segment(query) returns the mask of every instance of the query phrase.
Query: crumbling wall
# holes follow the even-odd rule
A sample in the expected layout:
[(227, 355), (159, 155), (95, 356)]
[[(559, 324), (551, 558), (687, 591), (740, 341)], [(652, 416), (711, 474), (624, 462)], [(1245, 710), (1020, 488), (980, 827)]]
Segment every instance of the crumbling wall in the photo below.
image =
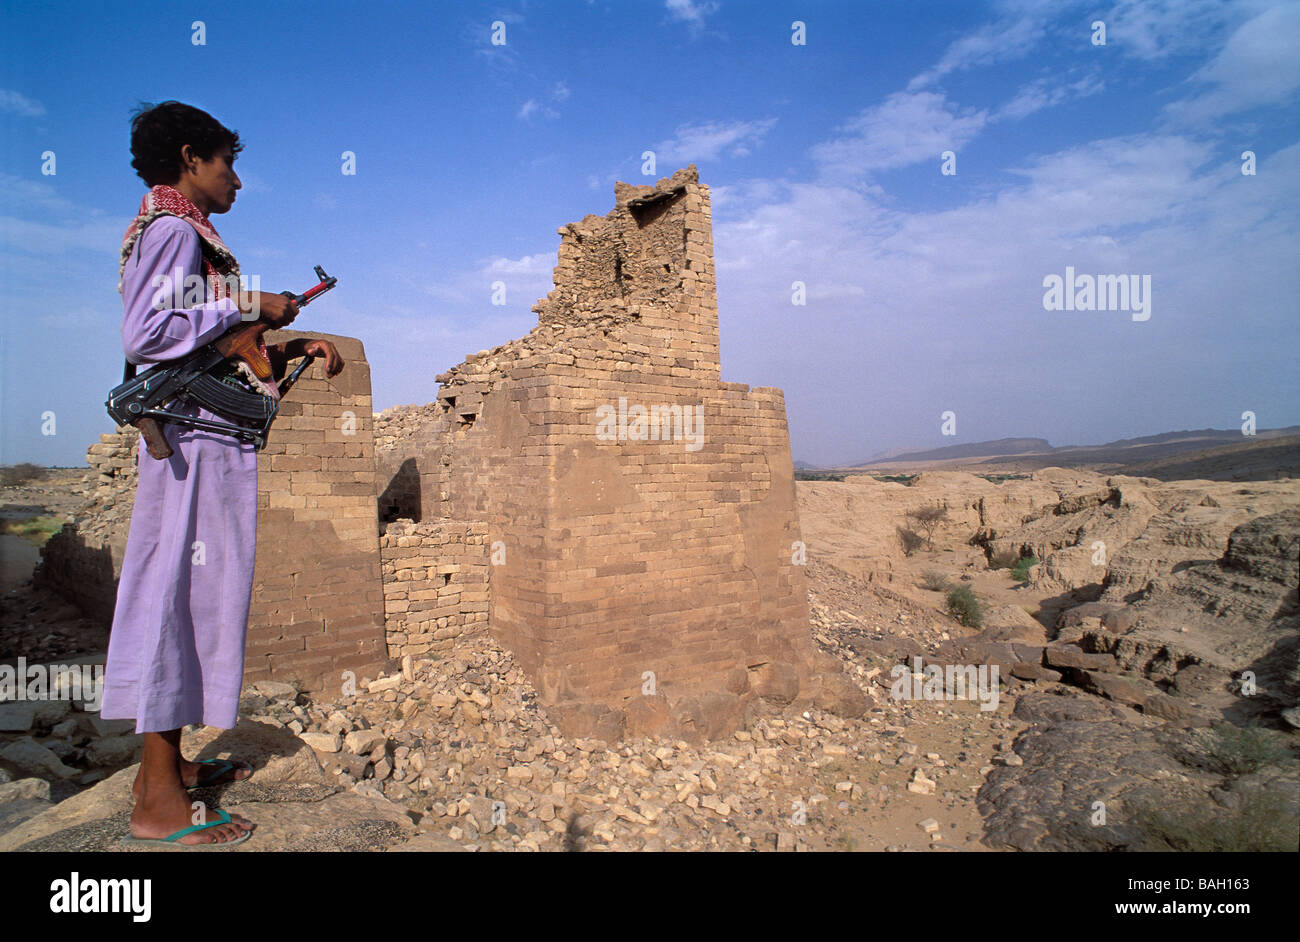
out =
[[(439, 376), (438, 411), (378, 455), (382, 508), (417, 507), (422, 521), (483, 522), (491, 548), (490, 627), (530, 674), (551, 714), (571, 734), (665, 733), (712, 738), (739, 726), (747, 711), (769, 704), (794, 709), (811, 703), (860, 711), (862, 695), (811, 646), (784, 400), (779, 390), (721, 382), (709, 193), (691, 166), (652, 186), (616, 185), (614, 210), (562, 227), (554, 290), (534, 307), (540, 323), (528, 336), (476, 355)], [(703, 417), (699, 439), (688, 422), (643, 439), (636, 410), (662, 407)]]
[(41, 559), (33, 573), (34, 583), (74, 603), (87, 617), (111, 625), (115, 606), (117, 582), (125, 552), (136, 480), (135, 450), (140, 434), (134, 427), (124, 426), (111, 433), (104, 433), (87, 450), (87, 462), (94, 473), (92, 480), (94, 488), (88, 501), (76, 514), (77, 522), (66, 524), (41, 547)]
[[(361, 342), (353, 338), (275, 330), (267, 333), (269, 343), (296, 337), (328, 338), (347, 362), (343, 373), (326, 379), (321, 359), (308, 366), (281, 406), (266, 447), (258, 456), (258, 538), (245, 663), (245, 680), (289, 679), (309, 690), (337, 690), (343, 670), (374, 677), (387, 660), (375, 497), (376, 492), (369, 368)], [(108, 625), (111, 621), (134, 500), (139, 433), (133, 427), (120, 427), (90, 447), (86, 460), (98, 472), (96, 497), (76, 514), (78, 519), (47, 541), (35, 578)]]
[(449, 649), (459, 636), (487, 628), (489, 590), (486, 527), (482, 524), (439, 523), (429, 524), (400, 520), (387, 526), (380, 540), (388, 651), (393, 658), (426, 656), (430, 653)]

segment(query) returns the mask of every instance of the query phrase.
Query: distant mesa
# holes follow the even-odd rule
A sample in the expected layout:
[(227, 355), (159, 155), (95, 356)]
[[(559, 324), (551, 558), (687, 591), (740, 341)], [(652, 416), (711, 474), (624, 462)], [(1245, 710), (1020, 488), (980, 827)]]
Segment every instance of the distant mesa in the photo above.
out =
[[(1053, 446), (1044, 438), (1008, 438), (921, 450), (896, 449), (878, 453), (865, 461), (832, 467), (838, 470), (895, 468), (923, 464), (933, 467), (982, 466), (988, 470), (1029, 470), (1045, 467), (1087, 467), (1169, 479), (1177, 477), (1234, 478), (1270, 478), (1300, 469), (1300, 426), (1261, 430), (1248, 438), (1238, 429), (1181, 430), (1093, 445)], [(817, 467), (800, 463), (799, 469)]]

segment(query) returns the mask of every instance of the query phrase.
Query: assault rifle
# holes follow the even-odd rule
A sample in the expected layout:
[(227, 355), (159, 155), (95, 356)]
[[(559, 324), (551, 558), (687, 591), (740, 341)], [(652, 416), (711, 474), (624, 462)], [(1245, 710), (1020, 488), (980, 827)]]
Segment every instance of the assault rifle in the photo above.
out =
[[(242, 360), (261, 381), (273, 380), (273, 368), (264, 351), (262, 336), (273, 325), (260, 321), (248, 325), (232, 327), (226, 334), (182, 358), (158, 363), (136, 377), (136, 364), (126, 363), (123, 383), (110, 391), (106, 404), (109, 415), (120, 425), (136, 425), (151, 457), (163, 460), (173, 454), (158, 422), (163, 421), (228, 435), (254, 444), (257, 451), (264, 447), (280, 403), (273, 397), (249, 388), (245, 380), (242, 389), (218, 377), (221, 373), (230, 374), (231, 366)], [(313, 267), (320, 282), (301, 294), (284, 291), (301, 308), (336, 285), (337, 277), (328, 276), (320, 265)], [(166, 407), (176, 400), (192, 401), (228, 421), (215, 421), (168, 411)], [(276, 387), (283, 397), (315, 356), (310, 354)]]

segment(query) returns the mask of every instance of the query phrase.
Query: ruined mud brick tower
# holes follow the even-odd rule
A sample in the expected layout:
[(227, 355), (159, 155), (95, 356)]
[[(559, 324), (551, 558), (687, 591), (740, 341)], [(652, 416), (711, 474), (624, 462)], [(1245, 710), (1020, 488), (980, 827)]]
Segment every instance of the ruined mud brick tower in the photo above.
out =
[[(736, 729), (754, 710), (823, 708), (862, 713), (862, 694), (811, 642), (787, 422), (782, 391), (721, 382), (709, 192), (692, 164), (651, 187), (616, 183), (614, 210), (563, 226), (552, 292), (534, 306), (539, 324), (528, 336), (470, 357), (439, 377), (438, 409), (408, 436), (377, 454), (381, 515), (429, 523), (474, 521), (484, 526), (490, 551), (488, 624), (529, 674), (552, 718), (569, 736), (669, 735), (711, 739)], [(637, 418), (651, 410), (669, 418), (661, 435)], [(611, 410), (627, 414), (626, 434), (600, 422)], [(413, 610), (406, 615), (406, 629), (417, 635), (431, 627)]]

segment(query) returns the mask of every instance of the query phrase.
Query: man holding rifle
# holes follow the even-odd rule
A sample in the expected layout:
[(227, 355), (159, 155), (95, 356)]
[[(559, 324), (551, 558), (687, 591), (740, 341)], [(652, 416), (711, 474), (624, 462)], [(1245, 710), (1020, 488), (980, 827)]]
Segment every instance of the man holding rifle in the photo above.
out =
[[(252, 443), (216, 432), (165, 421), (161, 427), (171, 454), (161, 461), (138, 448), (138, 483), (109, 644), (101, 717), (134, 719), (144, 739), (142, 762), (133, 790), (136, 800), (127, 841), (229, 846), (248, 839), (251, 823), (220, 811), (215, 820), (195, 821), (188, 789), (245, 779), (253, 772), (244, 762), (188, 762), (180, 752), (181, 728), (196, 722), (228, 729), (236, 724), (256, 547), (257, 453)], [(230, 211), (241, 183), (233, 168), (239, 137), (203, 111), (177, 102), (166, 102), (137, 113), (132, 122), (132, 166), (150, 188), (122, 246), (123, 348), (130, 363), (148, 364), (179, 359), (258, 318), (271, 327), (286, 327), (299, 313), (295, 299), (278, 294), (237, 292), (238, 265), (207, 217)], [(263, 349), (275, 373), (269, 383), (250, 376), (247, 387), (279, 400), (277, 385), (289, 358), (323, 356), (328, 376), (337, 375), (345, 364), (330, 341), (301, 339)], [(206, 304), (181, 307), (182, 283), (197, 278), (206, 285)], [(193, 400), (174, 405), (173, 411), (205, 419), (219, 418)]]

